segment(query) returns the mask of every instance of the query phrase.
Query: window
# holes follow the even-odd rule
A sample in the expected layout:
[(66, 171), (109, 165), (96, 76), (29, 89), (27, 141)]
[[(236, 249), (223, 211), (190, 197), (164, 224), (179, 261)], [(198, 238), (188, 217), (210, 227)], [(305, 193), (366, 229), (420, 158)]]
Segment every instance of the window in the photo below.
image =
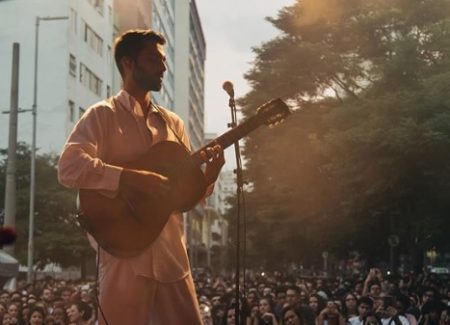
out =
[(77, 65), (75, 56), (71, 54), (70, 53), (69, 60), (69, 74), (74, 77), (76, 77), (77, 73), (76, 72)]
[(111, 88), (108, 84), (106, 87), (106, 96), (108, 99), (111, 95)]
[(79, 118), (81, 118), (85, 111), (86, 110), (82, 107), (79, 107)]
[(100, 96), (102, 95), (102, 81), (98, 76), (82, 63), (80, 63), (80, 83), (97, 95)]
[(96, 10), (99, 14), (103, 16), (104, 8), (104, 0), (88, 0), (88, 1)]
[(74, 8), (70, 8), (70, 19), (71, 29), (75, 35), (77, 32), (77, 13)]
[(103, 57), (103, 40), (88, 24), (84, 22), (84, 40), (89, 46), (91, 48), (98, 54)]
[(69, 118), (70, 122), (72, 122), (73, 123), (75, 119), (75, 103), (71, 100), (68, 101), (69, 109)]
[(111, 46), (108, 45), (107, 48), (107, 61), (108, 65), (111, 65), (112, 63), (112, 51)]

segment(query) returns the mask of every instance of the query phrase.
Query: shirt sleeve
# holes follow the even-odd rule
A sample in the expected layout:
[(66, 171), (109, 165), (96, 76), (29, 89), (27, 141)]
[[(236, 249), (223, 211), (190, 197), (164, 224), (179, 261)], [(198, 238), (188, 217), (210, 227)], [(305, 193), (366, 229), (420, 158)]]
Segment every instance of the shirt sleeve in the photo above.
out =
[(110, 196), (115, 196), (119, 187), (120, 176), (123, 168), (105, 163), (100, 156), (100, 149), (105, 143), (105, 137), (104, 130), (107, 125), (106, 114), (102, 113), (108, 108), (102, 109), (98, 107), (95, 109), (89, 109), (78, 122), (71, 133), (62, 151), (58, 164), (58, 179), (61, 184), (69, 188), (92, 189), (103, 190), (105, 195)]

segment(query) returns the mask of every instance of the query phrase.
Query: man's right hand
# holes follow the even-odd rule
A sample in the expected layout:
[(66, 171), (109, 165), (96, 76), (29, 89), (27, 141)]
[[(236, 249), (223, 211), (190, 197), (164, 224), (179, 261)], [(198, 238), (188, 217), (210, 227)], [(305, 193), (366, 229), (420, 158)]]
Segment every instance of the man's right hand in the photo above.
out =
[(168, 178), (160, 174), (143, 170), (125, 169), (121, 172), (120, 183), (120, 189), (130, 188), (136, 191), (144, 193), (157, 198), (166, 196), (169, 192), (171, 188)]

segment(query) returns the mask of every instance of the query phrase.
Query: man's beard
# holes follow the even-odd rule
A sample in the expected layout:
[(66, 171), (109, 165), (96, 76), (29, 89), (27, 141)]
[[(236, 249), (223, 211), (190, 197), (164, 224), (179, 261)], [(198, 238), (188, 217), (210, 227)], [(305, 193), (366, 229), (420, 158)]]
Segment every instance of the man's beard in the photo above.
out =
[(151, 76), (146, 75), (139, 69), (135, 69), (133, 72), (133, 77), (137, 84), (144, 89), (148, 91), (158, 91), (161, 89), (162, 85), (159, 78), (157, 79)]

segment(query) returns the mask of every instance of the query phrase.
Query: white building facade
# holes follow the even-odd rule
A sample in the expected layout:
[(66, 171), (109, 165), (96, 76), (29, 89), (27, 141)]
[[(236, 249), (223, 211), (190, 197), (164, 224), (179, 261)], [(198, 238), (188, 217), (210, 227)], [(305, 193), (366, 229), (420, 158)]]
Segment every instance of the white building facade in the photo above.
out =
[[(39, 32), (37, 107), (37, 141), (38, 153), (51, 152), (59, 154), (69, 133), (84, 111), (93, 104), (115, 94), (120, 88), (121, 80), (114, 61), (113, 49), (115, 37), (123, 31), (133, 28), (151, 28), (163, 34), (167, 41), (165, 48), (167, 60), (167, 69), (161, 91), (151, 94), (157, 103), (176, 112), (183, 120), (194, 150), (204, 145), (204, 77), (206, 54), (206, 44), (195, 0), (4, 0), (0, 0), (0, 69), (2, 76), (0, 83), (0, 111), (9, 111), (12, 55), (12, 43), (20, 43), (20, 68), (19, 105), (21, 109), (31, 109), (33, 102), (33, 82), (36, 17), (68, 17), (64, 20), (40, 21)], [(196, 246), (196, 252), (206, 253), (206, 247), (202, 238), (211, 231), (212, 224), (202, 225), (211, 214), (210, 205), (199, 205), (185, 217), (186, 235), (189, 249)], [(32, 137), (32, 117), (30, 112), (19, 114), (18, 140), (30, 144)], [(0, 149), (8, 146), (8, 132), (9, 114), (0, 114)], [(216, 200), (221, 186), (218, 182), (216, 194), (209, 200)], [(191, 255), (194, 266), (199, 258)], [(222, 239), (215, 239), (217, 245)], [(214, 244), (209, 242), (208, 247)]]
[[(40, 152), (60, 152), (68, 134), (85, 109), (94, 103), (106, 97), (111, 93), (113, 85), (113, 67), (112, 44), (114, 32), (112, 0), (88, 0), (84, 1), (74, 0), (2, 0), (0, 4), (0, 24), (1, 28), (0, 47), (0, 69), (4, 77), (0, 79), (0, 93), (10, 94), (10, 75), (12, 60), (12, 45), (15, 41), (20, 44), (19, 105), (20, 109), (31, 109), (33, 102), (33, 90), (36, 16), (45, 17), (67, 17), (67, 19), (50, 21), (40, 20), (39, 29), (38, 54), (37, 103), (37, 146)], [(20, 113), (19, 117), (18, 130), (18, 140), (31, 143), (32, 133), (32, 119), (30, 113)], [(8, 128), (9, 116), (3, 113), (0, 117), (0, 147), (6, 148), (8, 141)], [(0, 110), (8, 110), (10, 104), (8, 96), (0, 96)]]

